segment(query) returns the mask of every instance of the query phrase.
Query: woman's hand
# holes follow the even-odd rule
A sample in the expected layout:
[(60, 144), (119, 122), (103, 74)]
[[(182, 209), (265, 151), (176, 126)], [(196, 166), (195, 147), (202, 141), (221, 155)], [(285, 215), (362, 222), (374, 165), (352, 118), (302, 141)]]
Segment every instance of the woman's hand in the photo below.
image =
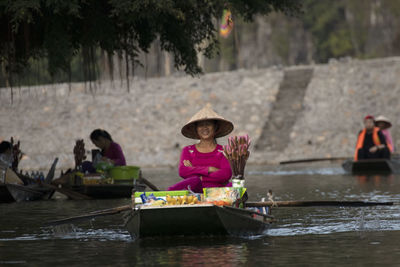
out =
[(101, 159), (101, 161), (109, 163), (114, 164), (114, 161), (108, 158), (103, 156)]
[(371, 153), (375, 153), (378, 149), (378, 147), (376, 146), (374, 146), (370, 148), (369, 151)]
[(212, 166), (211, 165), (208, 169), (208, 172), (211, 173), (218, 171), (219, 169)]
[(183, 162), (184, 166), (189, 167), (193, 167), (191, 162), (188, 160), (184, 160)]

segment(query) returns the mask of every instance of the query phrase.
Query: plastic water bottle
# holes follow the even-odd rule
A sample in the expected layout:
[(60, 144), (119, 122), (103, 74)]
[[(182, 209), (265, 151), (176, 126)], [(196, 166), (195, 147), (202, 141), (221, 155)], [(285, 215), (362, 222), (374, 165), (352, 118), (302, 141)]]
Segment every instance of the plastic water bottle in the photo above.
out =
[(40, 172), (39, 178), (41, 182), (44, 182), (45, 178), (43, 172)]

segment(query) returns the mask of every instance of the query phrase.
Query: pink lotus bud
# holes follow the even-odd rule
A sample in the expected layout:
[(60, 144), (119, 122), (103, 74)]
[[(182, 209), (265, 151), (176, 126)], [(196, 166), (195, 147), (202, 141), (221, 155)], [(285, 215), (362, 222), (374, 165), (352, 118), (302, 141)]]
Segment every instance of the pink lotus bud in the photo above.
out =
[(229, 145), (232, 149), (234, 146), (234, 137), (230, 137), (229, 140)]

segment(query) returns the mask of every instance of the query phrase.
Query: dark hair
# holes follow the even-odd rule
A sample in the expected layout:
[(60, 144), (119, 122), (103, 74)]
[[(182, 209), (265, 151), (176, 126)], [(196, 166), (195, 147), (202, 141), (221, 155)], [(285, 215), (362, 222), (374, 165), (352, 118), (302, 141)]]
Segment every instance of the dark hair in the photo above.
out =
[(93, 140), (98, 140), (100, 136), (101, 137), (105, 138), (111, 141), (112, 143), (113, 141), (113, 140), (111, 136), (107, 131), (101, 129), (97, 129), (93, 131), (90, 135), (90, 139)]
[(12, 144), (10, 142), (6, 141), (2, 141), (0, 144), (0, 154), (3, 153), (4, 153), (9, 149), (13, 150), (12, 149)]

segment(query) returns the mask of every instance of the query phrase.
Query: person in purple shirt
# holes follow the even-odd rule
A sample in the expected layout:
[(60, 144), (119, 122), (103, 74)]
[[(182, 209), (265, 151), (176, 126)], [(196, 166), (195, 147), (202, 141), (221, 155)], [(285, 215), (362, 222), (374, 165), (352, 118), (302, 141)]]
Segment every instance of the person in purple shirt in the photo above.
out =
[[(125, 157), (121, 148), (120, 145), (114, 142), (111, 136), (107, 131), (100, 129), (96, 129), (90, 134), (90, 138), (94, 145), (101, 150), (101, 161), (105, 162), (109, 162), (115, 166), (125, 166), (126, 162)], [(96, 171), (95, 167), (94, 167), (92, 162), (88, 161), (84, 161), (82, 164), (82, 168), (83, 172), (95, 173)]]
[(120, 145), (114, 142), (111, 136), (107, 131), (100, 129), (96, 129), (90, 134), (90, 138), (94, 145), (101, 150), (102, 160), (103, 161), (111, 163), (116, 166), (126, 166), (126, 161)]
[(190, 189), (195, 192), (200, 193), (203, 188), (212, 187), (221, 187), (230, 186), (229, 181), (232, 175), (231, 166), (224, 154), (223, 147), (215, 142), (215, 138), (222, 137), (228, 135), (233, 129), (233, 124), (217, 114), (212, 110), (210, 106), (206, 106), (192, 117), (190, 121), (182, 128), (181, 132), (186, 137), (200, 140), (197, 144), (190, 145), (183, 148), (179, 164), (179, 175), (184, 179), (174, 185), (170, 186), (167, 190), (183, 190)]

